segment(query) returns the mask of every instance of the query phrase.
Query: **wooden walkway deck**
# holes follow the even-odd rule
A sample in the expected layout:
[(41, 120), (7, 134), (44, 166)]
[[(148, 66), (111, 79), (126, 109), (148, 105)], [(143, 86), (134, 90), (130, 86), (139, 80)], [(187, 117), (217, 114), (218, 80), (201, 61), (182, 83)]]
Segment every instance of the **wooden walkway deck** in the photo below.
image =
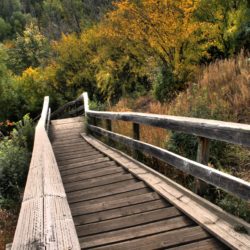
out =
[(82, 117), (57, 120), (52, 121), (50, 131), (50, 135), (54, 151), (60, 171), (80, 243), (81, 249), (112, 249), (116, 250), (123, 249), (205, 249), (229, 249), (226, 246), (170, 203), (158, 193), (151, 188), (147, 183), (137, 177), (122, 165), (113, 160), (108, 156), (103, 153), (103, 150), (99, 150), (81, 136), (84, 126)]

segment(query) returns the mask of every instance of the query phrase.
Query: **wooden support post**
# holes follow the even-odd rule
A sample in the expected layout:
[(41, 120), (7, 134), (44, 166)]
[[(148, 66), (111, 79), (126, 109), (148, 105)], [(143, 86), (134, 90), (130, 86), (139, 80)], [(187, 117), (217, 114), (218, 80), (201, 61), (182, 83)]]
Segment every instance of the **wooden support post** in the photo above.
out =
[[(198, 143), (197, 158), (197, 162), (207, 165), (209, 160), (209, 139), (202, 137), (198, 137)], [(195, 181), (195, 192), (200, 195), (202, 195), (208, 192), (209, 186), (210, 185), (201, 180), (197, 179)]]
[(112, 121), (108, 119), (106, 119), (106, 128), (108, 131), (112, 131)]
[[(108, 131), (112, 131), (112, 121), (108, 119), (105, 120), (106, 124), (106, 128)], [(107, 140), (108, 144), (111, 144), (112, 142), (112, 141), (109, 137)]]
[(92, 124), (95, 126), (97, 126), (97, 119), (98, 118), (94, 117), (92, 119)]
[[(138, 140), (140, 140), (140, 125), (137, 123), (133, 123), (133, 139)], [(139, 159), (137, 160), (141, 160), (143, 159), (143, 155), (140, 151), (136, 150), (134, 150), (133, 153), (134, 158)]]
[(49, 108), (48, 113), (46, 125), (46, 130), (48, 134), (50, 124), (51, 116), (51, 108)]

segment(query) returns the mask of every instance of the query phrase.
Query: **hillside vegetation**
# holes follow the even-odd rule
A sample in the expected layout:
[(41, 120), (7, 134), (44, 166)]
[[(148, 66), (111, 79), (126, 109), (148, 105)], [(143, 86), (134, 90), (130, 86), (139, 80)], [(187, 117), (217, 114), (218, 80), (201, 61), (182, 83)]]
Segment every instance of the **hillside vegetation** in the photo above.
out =
[[(113, 111), (131, 111), (152, 113), (211, 119), (236, 122), (249, 123), (250, 115), (250, 62), (248, 57), (241, 54), (234, 58), (217, 61), (202, 70), (198, 78), (197, 83), (190, 84), (186, 91), (181, 92), (172, 102), (164, 104), (154, 100), (152, 96), (145, 96), (137, 99), (125, 98), (121, 99), (116, 105), (108, 108)], [(209, 166), (231, 174), (250, 182), (250, 151), (249, 149), (222, 142), (212, 141), (210, 147)], [(141, 126), (141, 140), (177, 153), (192, 160), (196, 160), (196, 155), (198, 144), (197, 138), (183, 133), (171, 132), (158, 128), (151, 128), (147, 126)], [(236, 198), (226, 194), (217, 188), (213, 188), (204, 196), (228, 211), (249, 221), (250, 215), (250, 205)], [(190, 189), (194, 191), (195, 187), (194, 179), (154, 159), (145, 158), (146, 163), (151, 165), (161, 172)], [(126, 122), (114, 122), (113, 130), (121, 134), (132, 136), (132, 125)]]

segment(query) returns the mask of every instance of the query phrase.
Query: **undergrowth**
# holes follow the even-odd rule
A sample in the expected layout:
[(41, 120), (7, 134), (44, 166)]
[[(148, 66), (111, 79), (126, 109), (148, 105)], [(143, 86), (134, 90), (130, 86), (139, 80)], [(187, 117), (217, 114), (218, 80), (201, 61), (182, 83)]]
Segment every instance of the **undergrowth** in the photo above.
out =
[[(161, 103), (154, 100), (150, 95), (133, 100), (128, 98), (120, 100), (116, 105), (110, 108), (111, 111), (117, 111), (121, 112), (128, 111), (142, 112), (160, 114), (181, 116), (220, 120), (241, 123), (250, 123), (250, 61), (247, 55), (241, 54), (234, 58), (217, 61), (204, 68), (202, 73), (198, 78), (198, 83), (194, 83), (190, 84), (187, 90), (181, 93), (170, 103)], [(228, 173), (250, 182), (250, 150), (239, 146), (212, 140), (210, 146), (210, 156), (208, 165), (212, 167)], [(197, 149), (197, 138), (193, 136), (181, 133), (168, 131), (158, 128), (154, 128), (147, 126), (141, 126), (141, 140), (167, 149), (195, 161)], [(207, 198), (227, 211), (250, 222), (250, 207), (249, 203), (225, 193), (214, 187)], [(172, 167), (165, 165), (159, 161), (151, 157), (147, 157), (147, 163), (159, 171), (190, 189), (193, 190), (194, 186), (194, 178), (179, 171)], [(113, 131), (119, 133), (129, 136), (133, 135), (131, 123), (123, 122), (113, 122)]]

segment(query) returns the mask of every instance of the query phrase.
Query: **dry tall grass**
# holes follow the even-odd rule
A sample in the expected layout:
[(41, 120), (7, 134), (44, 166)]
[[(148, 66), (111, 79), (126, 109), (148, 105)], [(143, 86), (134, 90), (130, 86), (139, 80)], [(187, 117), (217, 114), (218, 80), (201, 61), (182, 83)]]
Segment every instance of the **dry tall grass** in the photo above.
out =
[[(111, 108), (112, 111), (131, 111), (152, 113), (194, 117), (213, 119), (236, 122), (246, 123), (250, 123), (250, 58), (242, 53), (236, 57), (231, 59), (218, 61), (203, 69), (203, 73), (198, 77), (199, 81), (195, 84), (190, 84), (189, 88), (184, 92), (180, 93), (172, 103), (164, 104), (155, 101), (150, 97), (142, 97), (136, 100), (122, 99), (116, 106)], [(250, 159), (250, 151), (246, 149), (240, 149), (236, 147), (230, 148), (227, 156), (229, 160), (225, 167), (227, 170), (236, 169), (236, 175), (249, 181), (250, 177), (249, 165)], [(141, 139), (146, 142), (159, 146), (164, 147), (168, 141), (169, 136), (168, 132), (162, 129), (147, 127), (149, 126), (141, 126)], [(116, 122), (113, 127), (115, 132), (131, 136), (132, 134), (132, 127), (130, 123), (120, 122)]]
[(242, 53), (240, 55), (232, 59), (218, 61), (205, 68), (203, 73), (199, 78), (199, 83), (191, 85), (186, 92), (180, 94), (168, 107), (169, 114), (178, 115), (193, 116), (203, 118), (209, 118), (236, 122), (249, 123), (250, 119), (250, 59)]
[(120, 100), (116, 106), (110, 108), (110, 110), (123, 112), (128, 111), (145, 112), (150, 113), (197, 117), (202, 118), (214, 119), (245, 123), (250, 123), (250, 58), (242, 53), (235, 58), (224, 60), (219, 60), (205, 68), (199, 78), (198, 84), (196, 83), (190, 84), (189, 88), (186, 91), (179, 94), (176, 99), (169, 104), (163, 104), (152, 99), (154, 98), (147, 97), (142, 97), (136, 100), (124, 99)]

